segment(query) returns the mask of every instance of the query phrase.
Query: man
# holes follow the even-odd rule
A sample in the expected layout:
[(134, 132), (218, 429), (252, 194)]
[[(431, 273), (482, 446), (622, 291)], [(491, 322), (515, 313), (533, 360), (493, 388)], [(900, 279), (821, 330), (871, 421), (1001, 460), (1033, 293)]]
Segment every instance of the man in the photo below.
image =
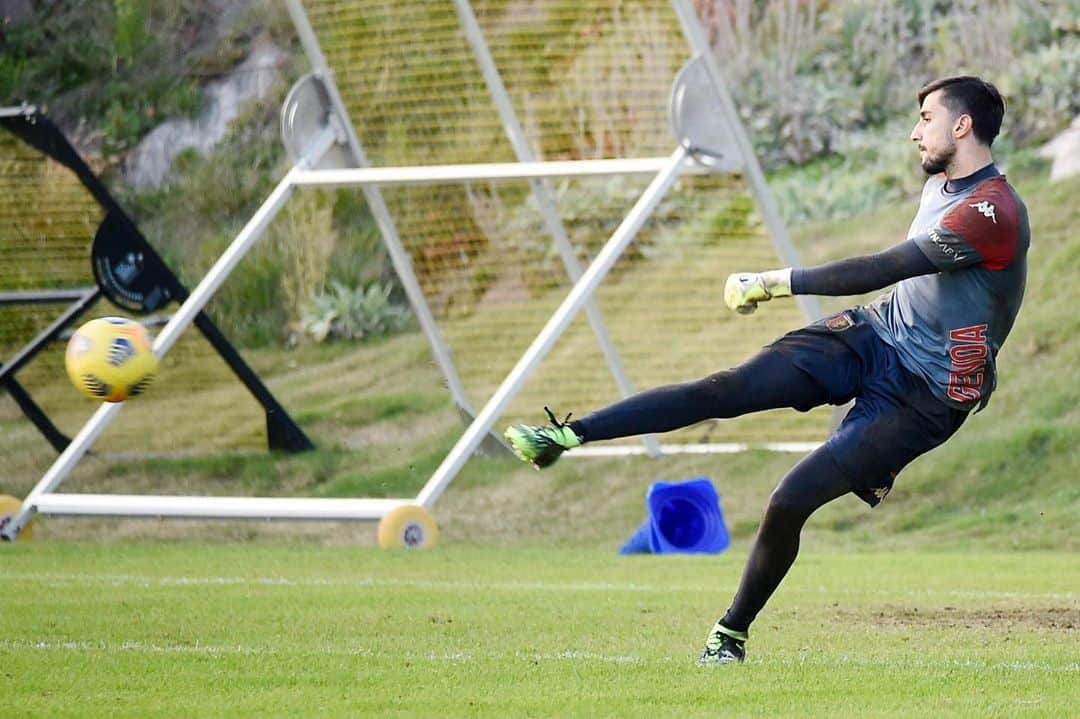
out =
[(751, 314), (759, 303), (796, 294), (857, 295), (900, 283), (868, 306), (858, 306), (784, 335), (741, 366), (695, 381), (645, 391), (573, 422), (559, 423), (549, 410), (550, 426), (510, 426), (504, 434), (521, 458), (540, 468), (552, 464), (562, 452), (590, 441), (668, 431), (703, 421), (781, 407), (805, 411), (818, 405), (856, 403), (825, 444), (798, 462), (771, 494), (732, 605), (709, 633), (699, 664), (743, 662), (749, 628), (796, 558), (802, 525), (817, 508), (851, 491), (872, 507), (886, 497), (903, 466), (952, 437), (971, 410), (984, 408), (996, 383), (996, 356), (1012, 326), (1023, 298), (1030, 233), (1025, 205), (993, 164), (990, 147), (999, 132), (1005, 108), (1001, 95), (991, 83), (965, 75), (935, 81), (918, 92), (919, 118), (911, 134), (928, 178), (907, 240), (885, 251), (810, 268), (734, 274), (727, 278), (723, 300), (734, 311)]

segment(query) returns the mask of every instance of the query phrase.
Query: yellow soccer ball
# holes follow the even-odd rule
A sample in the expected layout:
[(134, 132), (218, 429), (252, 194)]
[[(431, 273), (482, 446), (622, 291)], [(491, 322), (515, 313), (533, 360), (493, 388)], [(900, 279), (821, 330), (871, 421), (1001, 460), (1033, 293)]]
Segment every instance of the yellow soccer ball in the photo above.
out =
[(92, 320), (80, 327), (72, 336), (67, 345), (65, 363), (68, 375), (75, 387), (86, 396), (107, 402), (122, 402), (141, 393), (148, 386), (158, 368), (158, 361), (152, 350), (152, 343), (148, 331), (139, 323), (130, 319), (118, 317), (105, 317)]

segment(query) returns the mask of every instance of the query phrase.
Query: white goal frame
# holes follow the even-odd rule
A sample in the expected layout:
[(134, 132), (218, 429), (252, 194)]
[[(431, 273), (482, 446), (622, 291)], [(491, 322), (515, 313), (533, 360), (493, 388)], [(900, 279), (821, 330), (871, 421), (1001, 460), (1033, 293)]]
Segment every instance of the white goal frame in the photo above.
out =
[[(225, 281), (298, 188), (361, 187), (380, 231), (392, 262), (457, 405), (473, 419), (416, 497), (379, 499), (66, 494), (55, 491), (124, 405), (102, 404), (53, 463), (0, 533), (1, 538), (12, 540), (34, 515), (247, 519), (342, 520), (377, 520), (403, 505), (419, 505), (430, 509), (472, 454), (477, 451), (504, 410), (577, 314), (584, 309), (622, 395), (633, 392), (592, 298), (594, 292), (677, 179), (685, 173), (706, 171), (680, 137), (678, 147), (667, 157), (550, 162), (536, 161), (498, 74), (468, 0), (454, 0), (464, 33), (474, 52), (519, 162), (436, 166), (370, 167), (301, 1), (285, 1), (312, 69), (326, 87), (338, 119), (314, 139), (153, 341), (153, 351), (159, 358), (165, 355)], [(379, 189), (390, 185), (528, 179), (574, 286), (486, 404), (474, 414), (428, 305)], [(652, 174), (653, 179), (587, 269), (579, 267), (543, 178)], [(690, 0), (671, 0), (693, 56), (701, 59), (721, 104), (720, 117), (736, 149), (738, 169), (745, 178), (779, 256), (788, 265), (799, 264), (793, 247)], [(581, 454), (647, 453), (741, 451), (746, 445), (689, 445), (683, 448), (661, 446), (654, 437), (646, 437), (643, 447), (603, 448)], [(351, 169), (313, 169), (329, 151), (344, 145), (353, 164)], [(755, 446), (782, 451), (808, 451), (818, 443), (777, 443)], [(821, 317), (815, 298), (804, 296), (796, 298), (807, 318)]]

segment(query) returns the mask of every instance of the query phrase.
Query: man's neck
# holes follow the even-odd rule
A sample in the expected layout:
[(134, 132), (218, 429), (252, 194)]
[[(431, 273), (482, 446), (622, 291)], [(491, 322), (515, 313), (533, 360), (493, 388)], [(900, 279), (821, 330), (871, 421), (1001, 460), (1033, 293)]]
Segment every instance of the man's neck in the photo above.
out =
[(962, 192), (976, 185), (989, 178), (1000, 174), (994, 164), (991, 163), (974, 172), (961, 178), (951, 179), (946, 179), (942, 189), (946, 193), (953, 193)]
[(988, 149), (981, 146), (963, 154), (958, 152), (953, 161), (946, 169), (944, 174), (948, 180), (956, 180), (970, 176), (993, 162), (992, 154)]

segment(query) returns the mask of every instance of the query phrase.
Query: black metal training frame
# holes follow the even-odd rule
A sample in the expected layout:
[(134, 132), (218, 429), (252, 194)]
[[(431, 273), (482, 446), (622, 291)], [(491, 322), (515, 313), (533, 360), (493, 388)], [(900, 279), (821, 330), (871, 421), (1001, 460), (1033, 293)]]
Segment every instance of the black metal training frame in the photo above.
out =
[[(25, 414), (59, 453), (71, 442), (53, 423), (15, 378), (15, 374), (103, 296), (115, 305), (135, 314), (146, 314), (159, 309), (174, 300), (183, 303), (189, 293), (57, 127), (34, 106), (24, 105), (17, 108), (0, 108), (0, 125), (24, 142), (71, 170), (105, 212), (91, 245), (91, 266), (96, 285), (85, 289), (0, 292), (0, 305), (42, 304), (72, 302), (65, 311), (0, 367), (0, 386), (5, 388)], [(194, 321), (196, 327), (265, 410), (268, 445), (270, 449), (297, 452), (313, 449), (314, 445), (204, 311), (200, 311)]]

